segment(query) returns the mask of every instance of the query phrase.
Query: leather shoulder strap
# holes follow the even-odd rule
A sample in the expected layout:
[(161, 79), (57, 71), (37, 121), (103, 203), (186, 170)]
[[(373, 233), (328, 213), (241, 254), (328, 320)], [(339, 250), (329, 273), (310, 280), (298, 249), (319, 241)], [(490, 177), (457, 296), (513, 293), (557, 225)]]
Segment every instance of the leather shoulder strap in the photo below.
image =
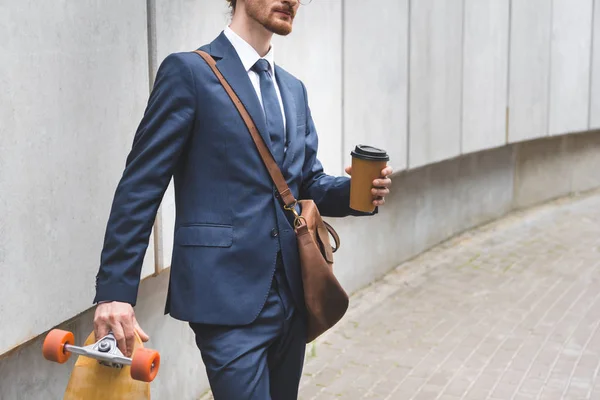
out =
[(296, 200), (290, 190), (276, 162), (269, 151), (262, 137), (259, 133), (251, 117), (238, 97), (232, 88), (218, 69), (214, 60), (210, 55), (202, 51), (196, 50), (195, 53), (199, 54), (207, 63), (211, 68), (225, 89), (245, 123), (249, 131), (261, 157), (283, 201), (286, 206), (291, 206), (295, 204)]

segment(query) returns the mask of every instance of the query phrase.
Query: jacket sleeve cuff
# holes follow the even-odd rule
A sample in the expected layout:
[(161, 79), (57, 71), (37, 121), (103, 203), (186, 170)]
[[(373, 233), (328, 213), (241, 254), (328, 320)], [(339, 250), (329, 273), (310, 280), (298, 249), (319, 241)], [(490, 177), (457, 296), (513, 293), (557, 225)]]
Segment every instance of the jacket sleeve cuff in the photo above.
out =
[(137, 287), (132, 287), (132, 286), (120, 283), (106, 284), (98, 284), (96, 288), (96, 295), (93, 302), (96, 303), (116, 301), (119, 302), (128, 303), (135, 306), (137, 298)]

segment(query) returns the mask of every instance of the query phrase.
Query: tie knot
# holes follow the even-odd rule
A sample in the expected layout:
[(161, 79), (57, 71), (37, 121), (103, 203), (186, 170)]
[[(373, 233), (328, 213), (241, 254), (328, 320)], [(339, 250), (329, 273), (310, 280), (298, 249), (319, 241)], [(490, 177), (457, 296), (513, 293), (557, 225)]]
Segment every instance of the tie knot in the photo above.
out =
[(263, 59), (259, 59), (254, 65), (252, 68), (255, 72), (259, 73), (264, 72), (268, 72), (269, 70), (269, 63), (267, 60)]

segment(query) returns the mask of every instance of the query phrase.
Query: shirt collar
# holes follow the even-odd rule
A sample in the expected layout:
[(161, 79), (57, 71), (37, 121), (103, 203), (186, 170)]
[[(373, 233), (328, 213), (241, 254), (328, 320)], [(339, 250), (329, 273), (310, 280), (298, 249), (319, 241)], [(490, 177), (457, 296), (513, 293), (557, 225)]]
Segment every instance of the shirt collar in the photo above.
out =
[[(261, 57), (253, 47), (237, 34), (228, 26), (224, 29), (224, 33), (235, 49), (247, 73)], [(275, 76), (274, 65), (274, 51), (272, 43), (269, 51), (263, 58), (268, 61), (271, 69), (271, 73), (273, 77)]]

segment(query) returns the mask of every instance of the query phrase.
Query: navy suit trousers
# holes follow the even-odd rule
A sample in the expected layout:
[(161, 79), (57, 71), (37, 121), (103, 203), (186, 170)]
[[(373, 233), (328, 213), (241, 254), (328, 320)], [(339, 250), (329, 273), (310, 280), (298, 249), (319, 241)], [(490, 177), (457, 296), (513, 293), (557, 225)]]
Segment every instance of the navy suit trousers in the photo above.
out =
[(306, 323), (305, 316), (296, 310), (285, 274), (280, 255), (276, 269), (266, 301), (257, 319), (252, 324), (241, 326), (227, 326), (189, 323), (196, 336), (196, 342), (201, 352), (215, 400), (290, 400), (297, 399), (298, 389), (303, 367), (306, 343)]

